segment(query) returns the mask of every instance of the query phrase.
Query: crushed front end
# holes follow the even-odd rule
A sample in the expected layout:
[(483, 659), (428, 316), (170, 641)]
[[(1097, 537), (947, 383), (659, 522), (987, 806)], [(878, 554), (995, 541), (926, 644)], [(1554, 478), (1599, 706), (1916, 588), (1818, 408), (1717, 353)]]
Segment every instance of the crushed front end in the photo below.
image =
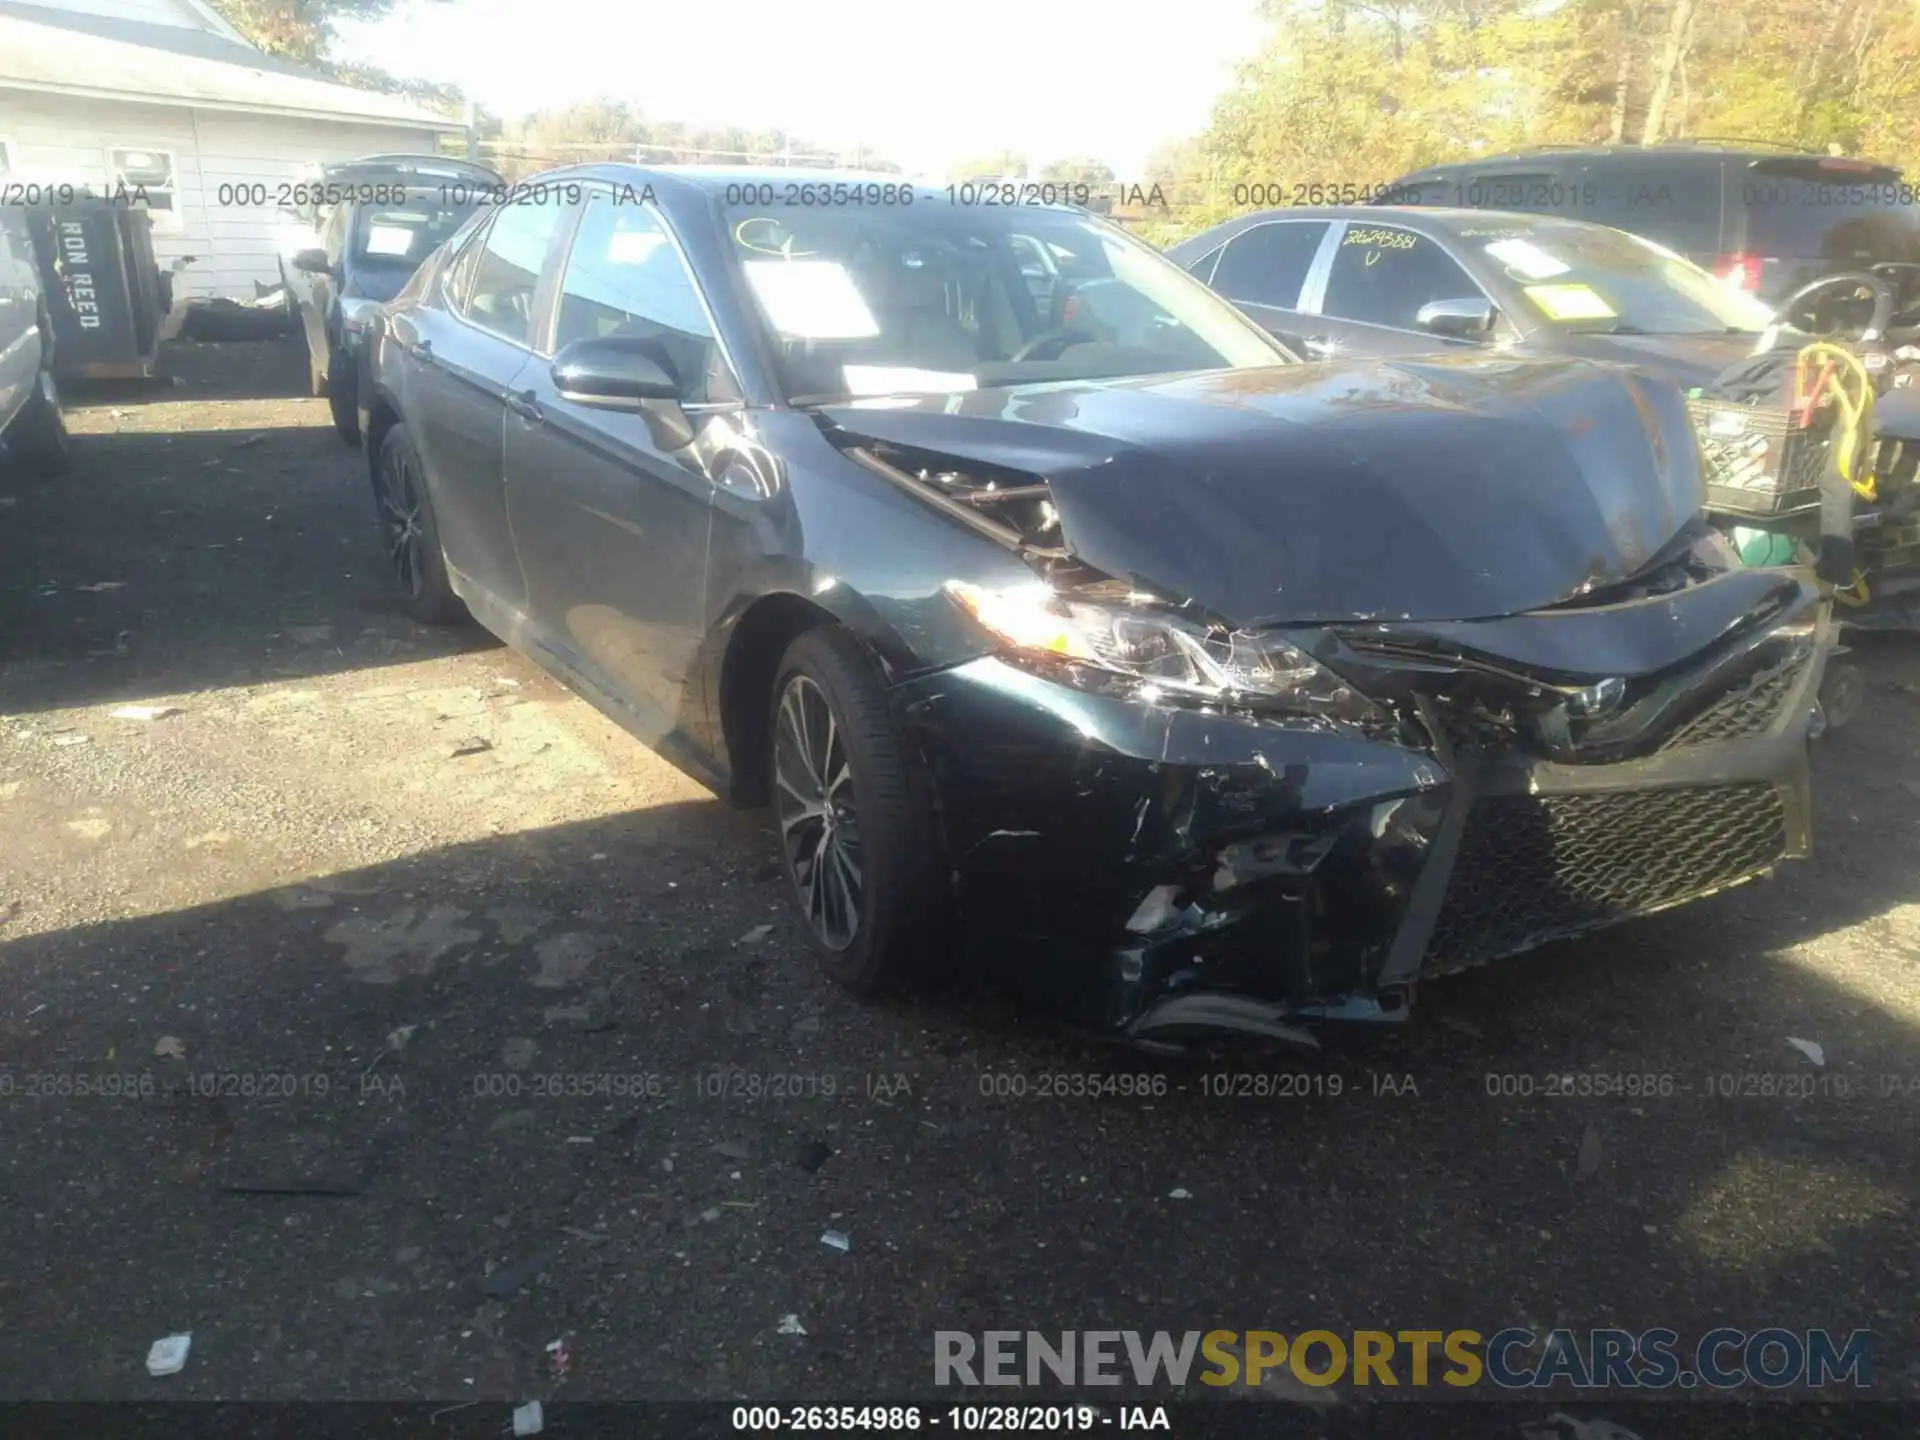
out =
[(1629, 583), (1597, 588), (1550, 608), (1493, 620), (1326, 624), (1269, 631), (1277, 644), (1351, 690), (1344, 700), (1278, 711), (1253, 703), (1196, 703), (1160, 687), (1074, 673), (1071, 657), (1007, 652), (901, 686), (896, 713), (931, 767), (961, 900), (975, 932), (1019, 943), (1025, 977), (1093, 1025), (1150, 1045), (1226, 1030), (1310, 1044), (1313, 1020), (1402, 1018), (1415, 983), (1713, 894), (1809, 849), (1807, 731), (1834, 627), (1813, 575), (1799, 570), (1739, 570), (1697, 531)]

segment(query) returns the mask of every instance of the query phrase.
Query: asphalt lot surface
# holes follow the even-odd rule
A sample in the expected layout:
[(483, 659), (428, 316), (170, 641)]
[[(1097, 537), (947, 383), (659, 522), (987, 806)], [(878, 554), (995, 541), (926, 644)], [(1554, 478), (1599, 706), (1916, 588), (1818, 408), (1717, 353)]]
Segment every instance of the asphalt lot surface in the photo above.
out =
[[(1817, 857), (1764, 883), (1513, 964), (1426, 986), (1404, 1032), (1335, 1042), (1325, 1058), (1234, 1053), (1164, 1066), (1071, 1037), (989, 993), (863, 1009), (819, 977), (788, 914), (767, 816), (732, 811), (514, 654), (474, 631), (425, 631), (393, 609), (379, 573), (365, 475), (301, 383), (293, 345), (174, 346), (167, 363), (182, 380), (74, 402), (80, 467), (54, 484), (0, 475), (0, 1364), (0, 1398), (838, 1399), (931, 1394), (934, 1330), (1669, 1327), (1690, 1338), (1719, 1325), (1874, 1331), (1876, 1395), (1919, 1399), (1920, 640), (1870, 644), (1867, 713), (1817, 745)], [(1038, 1098), (1043, 1076), (1166, 1076), (1159, 1098)], [(1280, 1412), (1349, 1415), (1384, 1397), (1341, 1383), (1322, 1395), (1288, 1381), (1262, 1393)], [(1665, 1097), (1548, 1096), (1556, 1074), (1672, 1076)], [(1207, 1090), (1215, 1070), (1308, 1076), (1305, 1095), (1219, 1098)], [(1708, 1077), (1752, 1075), (1827, 1094), (1721, 1099)], [(177, 1330), (194, 1336), (182, 1373), (149, 1378), (148, 1345)], [(178, 708), (161, 719), (114, 718), (128, 704)], [(1824, 1047), (1819, 1069), (1788, 1038)]]

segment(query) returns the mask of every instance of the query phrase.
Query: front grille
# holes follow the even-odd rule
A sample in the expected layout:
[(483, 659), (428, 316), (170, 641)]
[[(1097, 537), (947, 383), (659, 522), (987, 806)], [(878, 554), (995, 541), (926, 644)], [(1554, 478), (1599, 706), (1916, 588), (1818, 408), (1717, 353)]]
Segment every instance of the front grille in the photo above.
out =
[(1751, 737), (1767, 732), (1793, 694), (1811, 660), (1811, 652), (1803, 648), (1768, 667), (1759, 670), (1738, 681), (1709, 706), (1662, 743), (1661, 750), (1672, 750)]
[(1698, 398), (1687, 401), (1699, 440), (1711, 512), (1769, 518), (1819, 505), (1820, 476), (1826, 460), (1827, 439), (1796, 426), (1785, 410), (1737, 405)]
[(1762, 783), (1595, 794), (1493, 796), (1479, 801), (1468, 816), (1448, 889), (1422, 967), (1427, 976), (1457, 971), (1689, 899), (1764, 871), (1782, 858), (1787, 847), (1786, 814), (1776, 789)]

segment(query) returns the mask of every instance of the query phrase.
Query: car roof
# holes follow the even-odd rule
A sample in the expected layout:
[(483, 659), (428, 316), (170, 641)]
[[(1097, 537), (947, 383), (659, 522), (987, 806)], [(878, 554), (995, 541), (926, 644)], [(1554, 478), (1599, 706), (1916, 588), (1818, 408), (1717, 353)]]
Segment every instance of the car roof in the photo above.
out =
[(1595, 161), (1654, 162), (1664, 163), (1692, 158), (1713, 162), (1729, 156), (1757, 160), (1839, 161), (1849, 168), (1860, 166), (1897, 171), (1898, 167), (1862, 157), (1843, 157), (1787, 146), (1747, 140), (1701, 138), (1650, 145), (1608, 144), (1549, 146), (1437, 163), (1403, 175), (1403, 181), (1460, 170), (1474, 170), (1523, 164), (1539, 164), (1565, 160), (1586, 163)]
[(1211, 235), (1225, 236), (1274, 221), (1355, 221), (1376, 224), (1395, 223), (1447, 232), (1470, 226), (1483, 227), (1489, 224), (1489, 216), (1504, 217), (1517, 224), (1616, 228), (1556, 215), (1465, 207), (1398, 205), (1358, 205), (1354, 206), (1294, 206), (1251, 212), (1221, 223), (1182, 242), (1183, 246)]
[[(936, 197), (949, 188), (943, 181), (900, 173), (849, 169), (764, 166), (649, 165), (617, 161), (601, 161), (559, 167), (528, 176), (516, 183), (522, 186), (588, 179), (635, 186), (648, 184), (688, 194), (720, 198), (730, 185), (836, 184), (857, 185), (889, 184), (910, 186), (921, 195)], [(1020, 205), (1023, 211), (1044, 210), (1084, 213), (1083, 208), (1069, 204), (1037, 203)]]

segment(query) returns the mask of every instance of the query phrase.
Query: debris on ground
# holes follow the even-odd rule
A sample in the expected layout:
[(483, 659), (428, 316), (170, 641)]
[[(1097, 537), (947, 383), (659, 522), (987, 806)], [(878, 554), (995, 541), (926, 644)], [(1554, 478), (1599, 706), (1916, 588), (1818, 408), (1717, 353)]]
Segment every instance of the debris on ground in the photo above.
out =
[(834, 1153), (829, 1146), (819, 1140), (808, 1140), (797, 1145), (795, 1153), (795, 1163), (801, 1168), (811, 1173), (817, 1172)]
[(1170, 1192), (1170, 1198), (1178, 1200), (1192, 1199), (1192, 1193), (1183, 1187), (1177, 1187)]
[(1444, 1028), (1477, 1040), (1485, 1039), (1485, 1032), (1480, 1026), (1460, 1016), (1442, 1012), (1437, 1017), (1439, 1024)]
[(116, 708), (109, 713), (112, 718), (140, 721), (155, 721), (184, 713), (180, 707), (165, 705), (129, 705)]
[(191, 1342), (191, 1332), (166, 1336), (154, 1342), (150, 1348), (146, 1363), (149, 1374), (156, 1377), (174, 1374), (182, 1370), (187, 1360)]
[(820, 1236), (822, 1244), (844, 1253), (850, 1250), (850, 1238), (845, 1232), (836, 1230), (827, 1230)]
[(781, 1316), (777, 1326), (777, 1333), (784, 1335), (798, 1335), (803, 1336), (807, 1334), (796, 1313)]
[(742, 1161), (749, 1159), (750, 1152), (745, 1145), (729, 1141), (722, 1141), (714, 1144), (711, 1148), (713, 1152), (726, 1158)]
[(1577, 1167), (1580, 1178), (1585, 1179), (1591, 1177), (1598, 1169), (1602, 1159), (1602, 1143), (1597, 1129), (1590, 1124), (1585, 1130), (1580, 1145), (1577, 1157)]
[(523, 1071), (531, 1067), (537, 1052), (537, 1046), (530, 1037), (511, 1037), (502, 1044), (502, 1063), (509, 1070)]
[(332, 638), (332, 626), (328, 624), (287, 626), (284, 632), (287, 637), (302, 645), (321, 645), (330, 642)]
[(116, 581), (100, 581), (74, 587), (77, 591), (87, 593), (101, 593), (113, 591), (124, 587), (126, 582)]
[(415, 1024), (408, 1024), (396, 1028), (389, 1032), (386, 1041), (387, 1047), (392, 1051), (398, 1053), (404, 1049), (419, 1027)]
[(762, 924), (751, 929), (740, 937), (737, 943), (743, 945), (756, 944), (767, 937), (771, 932), (773, 928), (771, 924)]
[(67, 747), (91, 744), (91, 737), (77, 733), (62, 733), (54, 736), (52, 742), (56, 746)]
[(262, 444), (266, 437), (262, 434), (256, 433), (247, 436), (234, 442), (234, 448), (248, 448)]
[(494, 1133), (533, 1128), (537, 1123), (536, 1111), (524, 1109), (500, 1113), (488, 1125), (488, 1133)]
[(183, 1041), (175, 1036), (168, 1035), (160, 1038), (156, 1043), (153, 1050), (154, 1055), (161, 1058), (186, 1059), (186, 1049)]
[(544, 1428), (543, 1408), (540, 1401), (535, 1400), (515, 1408), (512, 1414), (512, 1434), (517, 1437), (541, 1434)]
[(559, 1253), (559, 1247), (555, 1246), (537, 1252), (511, 1264), (495, 1269), (482, 1280), (482, 1291), (490, 1297), (503, 1299), (517, 1292), (546, 1268)]
[(1791, 1037), (1787, 1037), (1787, 1043), (1801, 1053), (1816, 1067), (1825, 1069), (1824, 1049), (1821, 1044), (1814, 1041)]
[(545, 1347), (550, 1359), (550, 1368), (555, 1379), (566, 1379), (572, 1364), (572, 1358), (563, 1338), (556, 1338)]
[(481, 737), (470, 737), (457, 743), (450, 752), (449, 758), (462, 758), (487, 752), (493, 749), (492, 743)]

